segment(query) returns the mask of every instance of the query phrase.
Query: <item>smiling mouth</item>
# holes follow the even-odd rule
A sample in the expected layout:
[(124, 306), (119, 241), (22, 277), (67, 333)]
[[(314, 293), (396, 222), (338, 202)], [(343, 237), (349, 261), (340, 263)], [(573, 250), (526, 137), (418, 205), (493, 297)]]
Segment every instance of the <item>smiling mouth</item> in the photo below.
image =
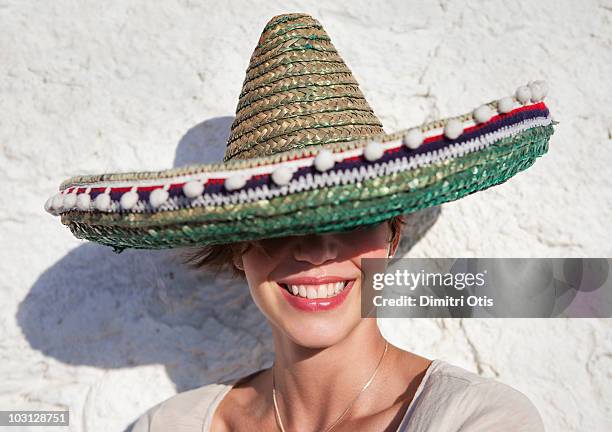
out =
[(293, 296), (310, 299), (319, 299), (332, 298), (342, 293), (347, 286), (355, 280), (346, 280), (337, 282), (324, 284), (312, 285), (298, 285), (279, 283), (277, 284), (280, 286)]

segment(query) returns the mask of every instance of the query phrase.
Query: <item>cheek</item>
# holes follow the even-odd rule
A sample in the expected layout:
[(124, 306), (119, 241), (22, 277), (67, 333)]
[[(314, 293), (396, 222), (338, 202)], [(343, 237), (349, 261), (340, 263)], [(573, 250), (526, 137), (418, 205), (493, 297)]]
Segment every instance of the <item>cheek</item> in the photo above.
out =
[(250, 286), (257, 286), (266, 280), (268, 274), (272, 264), (261, 254), (248, 251), (250, 252), (244, 254), (242, 258), (245, 275)]
[(388, 246), (386, 245), (382, 245), (384, 246), (379, 246), (370, 250), (367, 251), (358, 256), (357, 258), (361, 259), (362, 258), (387, 258), (388, 256)]
[(389, 247), (389, 237), (390, 233), (386, 224), (382, 224), (374, 228), (358, 230), (348, 233), (345, 242), (348, 248), (349, 253), (355, 261), (363, 258), (387, 258)]
[(272, 257), (258, 250), (250, 250), (242, 256), (242, 260), (245, 274), (251, 294), (255, 303), (264, 313), (270, 300), (265, 297), (272, 293), (268, 282), (269, 276), (277, 264)]
[(271, 271), (277, 266), (282, 258), (282, 247), (271, 247), (260, 240), (257, 244), (253, 244), (246, 250), (242, 256), (242, 262), (244, 267), (244, 271), (248, 278), (252, 279), (254, 281), (261, 281), (266, 280)]

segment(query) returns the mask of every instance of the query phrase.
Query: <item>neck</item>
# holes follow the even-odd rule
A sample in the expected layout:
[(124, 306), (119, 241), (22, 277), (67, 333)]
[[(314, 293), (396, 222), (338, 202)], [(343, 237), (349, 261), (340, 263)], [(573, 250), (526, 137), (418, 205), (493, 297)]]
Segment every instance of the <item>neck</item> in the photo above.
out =
[(303, 430), (323, 430), (337, 419), (343, 412), (371, 377), (380, 361), (386, 343), (380, 332), (375, 319), (364, 319), (348, 336), (338, 343), (322, 349), (308, 348), (296, 344), (278, 331), (273, 329), (276, 355), (274, 369), (278, 404), (283, 424), (287, 430), (294, 430), (298, 427)]

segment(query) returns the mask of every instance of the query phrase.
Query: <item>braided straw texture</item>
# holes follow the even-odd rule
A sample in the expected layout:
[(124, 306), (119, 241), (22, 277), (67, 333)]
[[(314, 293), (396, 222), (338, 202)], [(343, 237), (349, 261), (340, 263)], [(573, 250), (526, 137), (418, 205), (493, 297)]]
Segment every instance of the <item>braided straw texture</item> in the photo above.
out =
[(320, 23), (309, 15), (301, 14), (289, 14), (273, 17), (265, 27), (250, 60), (227, 145), (224, 161), (265, 156), (313, 145), (352, 141), (383, 134), (382, 125), (367, 102), (350, 70), (339, 55)]
[(150, 226), (136, 226), (128, 220), (118, 221), (111, 216), (79, 212), (64, 212), (62, 219), (76, 237), (111, 246), (118, 252), (126, 248), (147, 249), (159, 249), (206, 244), (222, 244), (283, 236), (346, 231), (360, 225), (376, 223), (397, 215), (408, 213), (458, 199), (469, 194), (504, 182), (519, 172), (531, 166), (537, 158), (547, 152), (549, 139), (553, 132), (553, 125), (534, 127), (522, 133), (501, 140), (481, 151), (391, 175), (373, 178), (356, 184), (341, 185), (282, 196), (269, 200), (230, 205), (219, 208), (202, 207), (163, 212), (164, 220), (149, 221), (158, 225)]

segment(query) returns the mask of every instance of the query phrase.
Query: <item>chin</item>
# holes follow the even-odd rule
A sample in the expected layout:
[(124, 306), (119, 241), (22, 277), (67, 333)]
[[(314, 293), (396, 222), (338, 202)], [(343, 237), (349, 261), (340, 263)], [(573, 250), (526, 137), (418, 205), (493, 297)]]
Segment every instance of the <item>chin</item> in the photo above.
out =
[(329, 306), (324, 299), (313, 299), (314, 305), (305, 308), (301, 302), (308, 300), (300, 298), (296, 306), (296, 298), (289, 293), (284, 291), (286, 288), (281, 287), (278, 291), (280, 299), (276, 322), (277, 328), (296, 344), (306, 348), (319, 349), (335, 345), (346, 339), (361, 322), (360, 280), (354, 280), (348, 284), (347, 291), (331, 294), (331, 290), (328, 298), (338, 302), (338, 297), (343, 296), (338, 304)]
[(305, 348), (314, 349), (323, 349), (337, 344), (344, 340), (359, 323), (360, 317), (351, 321), (335, 319), (331, 316), (329, 319), (315, 318), (307, 320), (299, 320), (288, 323), (280, 329), (284, 334), (296, 344)]
[(317, 289), (317, 297), (312, 290), (309, 297), (308, 289), (303, 288), (301, 293), (290, 284), (268, 281), (263, 283), (256, 289), (251, 291), (254, 300), (260, 310), (276, 330), (297, 345), (310, 349), (321, 349), (335, 345), (346, 339), (361, 322), (360, 278), (350, 278), (343, 282), (336, 281), (327, 286), (327, 290)]

